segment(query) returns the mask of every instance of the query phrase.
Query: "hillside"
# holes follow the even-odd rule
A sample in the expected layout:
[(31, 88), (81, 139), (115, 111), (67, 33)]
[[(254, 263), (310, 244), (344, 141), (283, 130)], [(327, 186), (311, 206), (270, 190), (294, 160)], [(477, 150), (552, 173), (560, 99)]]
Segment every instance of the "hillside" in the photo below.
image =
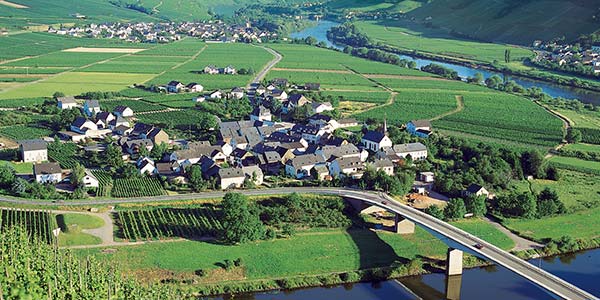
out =
[(579, 34), (592, 32), (600, 28), (600, 9), (600, 3), (595, 0), (459, 0), (434, 0), (410, 12), (409, 16), (422, 20), (431, 17), (430, 22), (435, 25), (447, 28), (482, 40), (525, 44), (529, 44), (536, 39), (548, 40), (552, 38), (564, 36), (568, 39), (575, 39)]

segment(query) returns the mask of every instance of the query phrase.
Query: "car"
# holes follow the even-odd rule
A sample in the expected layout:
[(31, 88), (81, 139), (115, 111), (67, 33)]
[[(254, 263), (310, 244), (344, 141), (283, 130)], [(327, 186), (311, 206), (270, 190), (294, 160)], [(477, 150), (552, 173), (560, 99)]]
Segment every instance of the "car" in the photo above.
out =
[(386, 205), (389, 203), (386, 201), (382, 201), (381, 204)]
[(484, 247), (482, 244), (478, 243), (473, 246), (478, 249), (483, 249)]

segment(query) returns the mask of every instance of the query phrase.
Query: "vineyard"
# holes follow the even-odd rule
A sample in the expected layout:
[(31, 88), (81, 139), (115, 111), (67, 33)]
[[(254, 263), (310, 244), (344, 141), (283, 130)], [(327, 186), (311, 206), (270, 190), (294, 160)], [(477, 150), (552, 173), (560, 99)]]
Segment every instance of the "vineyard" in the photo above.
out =
[(30, 240), (38, 239), (39, 240), (49, 244), (54, 241), (54, 237), (52, 231), (57, 228), (56, 220), (53, 215), (47, 212), (6, 209), (0, 209), (0, 232), (6, 231), (10, 228), (19, 227), (24, 228)]
[(28, 126), (22, 125), (15, 125), (11, 126), (8, 126), (0, 128), (0, 135), (16, 140), (35, 139), (50, 135), (53, 132), (50, 130), (45, 128)]
[(99, 197), (108, 197), (111, 195), (111, 191), (113, 186), (113, 180), (111, 174), (105, 171), (101, 170), (91, 170), (92, 174), (99, 180), (99, 186), (96, 191), (96, 196)]
[(70, 169), (74, 167), (77, 163), (81, 163), (85, 166), (85, 160), (81, 161), (77, 159), (78, 155), (77, 154), (78, 146), (73, 143), (57, 143), (55, 142), (48, 145), (48, 154), (49, 158), (59, 163), (62, 168), (66, 169)]
[(141, 177), (139, 178), (131, 178), (127, 179), (123, 178), (118, 178), (114, 180), (111, 196), (119, 198), (134, 197), (158, 196), (165, 194), (164, 190), (159, 180), (155, 178), (147, 177)]
[(117, 237), (128, 240), (137, 240), (160, 239), (178, 237), (191, 238), (195, 237), (216, 236), (217, 232), (223, 228), (219, 220), (220, 211), (216, 209), (213, 205), (206, 204), (199, 207), (179, 208), (160, 208), (141, 210), (125, 210), (116, 212), (114, 216), (115, 224), (118, 228)]

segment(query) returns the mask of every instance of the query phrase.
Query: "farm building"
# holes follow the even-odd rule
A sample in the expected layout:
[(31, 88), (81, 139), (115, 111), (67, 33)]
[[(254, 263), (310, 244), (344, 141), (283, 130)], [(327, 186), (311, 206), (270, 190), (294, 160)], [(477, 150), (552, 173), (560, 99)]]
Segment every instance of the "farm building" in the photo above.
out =
[(42, 163), (33, 165), (33, 171), (35, 178), (37, 182), (42, 184), (51, 183), (59, 183), (62, 179), (62, 170), (58, 163)]
[(233, 188), (238, 188), (243, 186), (246, 176), (241, 168), (227, 168), (223, 169), (218, 169), (218, 177), (220, 181), (220, 186), (222, 190)]
[(411, 134), (419, 137), (426, 138), (431, 134), (431, 122), (428, 120), (411, 120), (406, 124), (406, 128), (407, 132)]
[(96, 114), (101, 112), (101, 109), (98, 100), (87, 100), (84, 102), (84, 106), (83, 108), (86, 115), (90, 117)]
[(126, 118), (128, 117), (132, 117), (134, 113), (132, 109), (126, 106), (120, 105), (114, 108), (114, 115), (118, 117)]
[(42, 140), (24, 140), (19, 143), (20, 158), (24, 162), (40, 162), (47, 161), (48, 159), (47, 143)]
[(72, 109), (78, 107), (78, 105), (74, 97), (70, 96), (66, 97), (56, 97), (58, 108), (63, 110), (66, 109)]
[(84, 177), (82, 179), (84, 186), (90, 188), (98, 188), (99, 186), (99, 181), (96, 177), (90, 170), (87, 169), (86, 168)]

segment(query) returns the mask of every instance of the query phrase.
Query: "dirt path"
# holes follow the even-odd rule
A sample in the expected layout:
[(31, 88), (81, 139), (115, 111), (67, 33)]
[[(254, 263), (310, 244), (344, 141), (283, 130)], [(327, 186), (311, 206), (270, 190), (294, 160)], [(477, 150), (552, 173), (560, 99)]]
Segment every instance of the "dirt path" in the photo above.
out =
[[(574, 122), (567, 117), (551, 109), (551, 108), (544, 104), (539, 102), (540, 101), (534, 101), (534, 102), (546, 110), (546, 111), (560, 119), (563, 123), (563, 134), (565, 137), (567, 133), (574, 123)], [(568, 144), (567, 140), (563, 140), (560, 144), (553, 148), (554, 151), (557, 151)], [(548, 159), (554, 156), (554, 154), (551, 149), (551, 151), (546, 154), (544, 158)]]
[(503, 233), (511, 239), (516, 245), (510, 251), (518, 251), (534, 249), (543, 248), (544, 245), (524, 238), (515, 234), (503, 226), (499, 223), (486, 216), (482, 219), (487, 222)]
[(434, 117), (429, 120), (432, 121), (438, 120), (447, 116), (461, 112), (463, 109), (464, 111), (464, 100), (462, 95), (457, 95), (455, 96), (457, 107), (457, 108), (453, 110)]

